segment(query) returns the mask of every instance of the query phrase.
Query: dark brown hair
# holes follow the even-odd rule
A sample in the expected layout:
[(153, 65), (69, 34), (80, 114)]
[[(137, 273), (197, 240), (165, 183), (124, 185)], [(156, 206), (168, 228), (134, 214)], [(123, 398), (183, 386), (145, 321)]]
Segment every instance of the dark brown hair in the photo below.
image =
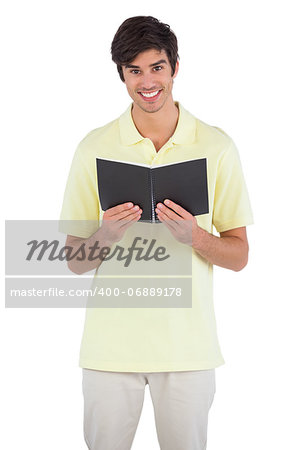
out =
[(131, 63), (137, 56), (141, 52), (151, 49), (164, 50), (168, 57), (172, 70), (172, 76), (174, 75), (177, 58), (179, 60), (177, 39), (173, 31), (171, 30), (169, 25), (161, 22), (157, 19), (151, 16), (136, 16), (127, 19), (121, 24), (116, 33), (112, 42), (111, 47), (112, 60), (116, 63), (120, 78), (124, 81), (122, 66)]

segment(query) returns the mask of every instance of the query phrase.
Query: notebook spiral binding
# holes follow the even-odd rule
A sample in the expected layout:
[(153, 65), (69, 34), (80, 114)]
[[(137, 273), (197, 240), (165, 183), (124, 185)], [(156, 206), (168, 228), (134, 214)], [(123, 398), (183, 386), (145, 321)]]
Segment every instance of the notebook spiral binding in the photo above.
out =
[(156, 203), (154, 189), (154, 175), (152, 170), (150, 170), (151, 189), (151, 209), (152, 213), (151, 222), (156, 222), (155, 215), (155, 205)]

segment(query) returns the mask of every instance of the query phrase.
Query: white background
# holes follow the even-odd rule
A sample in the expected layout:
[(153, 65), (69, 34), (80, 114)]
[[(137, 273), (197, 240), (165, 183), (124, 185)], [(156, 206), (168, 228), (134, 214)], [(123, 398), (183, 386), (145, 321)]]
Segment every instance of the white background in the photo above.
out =
[[(126, 18), (137, 15), (152, 15), (169, 24), (176, 34), (179, 42), (180, 69), (174, 84), (174, 99), (203, 121), (222, 128), (233, 138), (239, 150), (256, 223), (248, 227), (250, 253), (248, 266), (239, 273), (215, 267), (215, 306), (220, 344), (226, 364), (216, 369), (217, 393), (209, 415), (208, 450), (295, 450), (300, 449), (299, 426), (299, 239), (297, 229), (299, 221), (299, 20), (296, 1), (184, 1), (177, 7), (173, 1), (130, 2), (70, 1), (8, 1), (1, 9), (2, 76), (1, 87), (2, 170), (1, 181), (3, 228), (5, 219), (58, 219), (69, 168), (77, 144), (89, 131), (118, 117), (131, 101), (110, 57), (110, 45), (117, 28)], [(82, 429), (83, 400), (81, 390), (81, 370), (78, 366), (79, 351), (85, 311), (81, 309), (5, 309), (3, 296), (1, 319), (1, 341), (2, 349), (1, 390), (2, 428), (0, 447), (6, 450), (24, 449), (45, 450), (86, 449)], [(144, 406), (132, 450), (158, 450), (152, 403), (147, 385)]]

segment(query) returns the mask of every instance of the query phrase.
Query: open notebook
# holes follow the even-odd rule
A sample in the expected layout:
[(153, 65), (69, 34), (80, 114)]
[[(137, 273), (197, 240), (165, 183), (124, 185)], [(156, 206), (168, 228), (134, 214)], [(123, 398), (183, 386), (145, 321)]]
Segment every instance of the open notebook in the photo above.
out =
[(193, 215), (205, 214), (209, 212), (208, 199), (207, 176), (207, 162), (206, 158), (192, 160), (168, 164), (153, 166), (109, 159), (96, 158), (98, 187), (99, 198), (102, 210), (106, 210), (121, 203), (132, 202), (140, 206), (143, 210), (140, 221), (159, 222), (155, 210), (157, 203), (162, 202), (168, 198), (181, 206)]

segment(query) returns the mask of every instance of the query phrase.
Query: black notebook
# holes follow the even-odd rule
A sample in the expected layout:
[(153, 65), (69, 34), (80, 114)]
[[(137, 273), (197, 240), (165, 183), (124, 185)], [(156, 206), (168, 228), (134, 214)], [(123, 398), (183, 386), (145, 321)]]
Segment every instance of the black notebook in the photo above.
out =
[(104, 211), (114, 206), (127, 202), (132, 202), (140, 206), (143, 210), (140, 221), (159, 222), (155, 211), (157, 203), (169, 199), (180, 205), (194, 216), (209, 213), (208, 198), (207, 175), (207, 162), (206, 158), (190, 160), (181, 162), (155, 166), (140, 165), (138, 164), (106, 159), (96, 158), (97, 170), (98, 190), (101, 207)]

